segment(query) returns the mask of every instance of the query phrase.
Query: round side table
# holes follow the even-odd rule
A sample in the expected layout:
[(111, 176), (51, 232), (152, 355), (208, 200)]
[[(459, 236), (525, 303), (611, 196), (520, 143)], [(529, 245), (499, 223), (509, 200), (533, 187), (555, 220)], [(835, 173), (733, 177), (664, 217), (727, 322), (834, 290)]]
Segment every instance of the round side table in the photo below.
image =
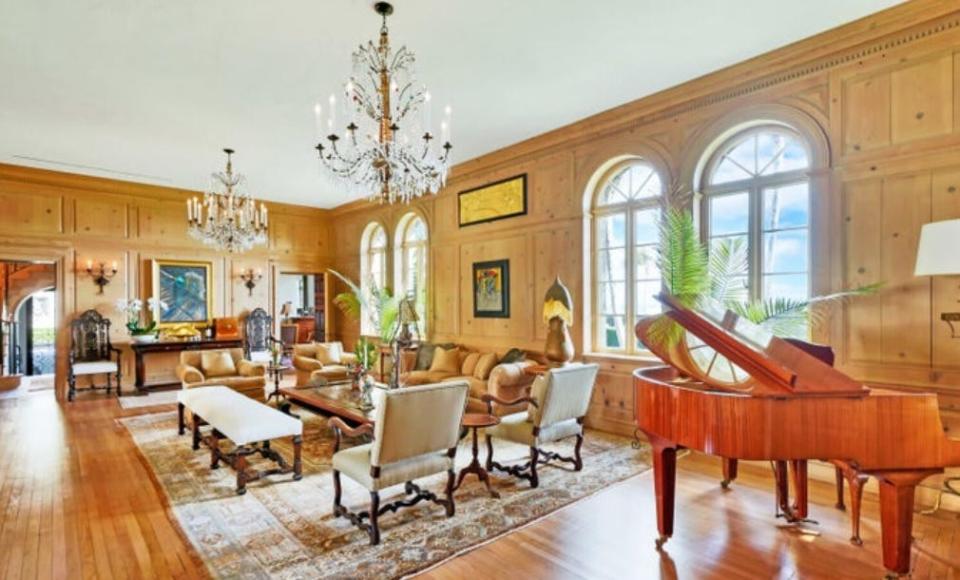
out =
[(472, 431), (472, 459), (471, 463), (460, 471), (457, 483), (453, 490), (459, 489), (466, 475), (471, 473), (477, 475), (480, 481), (484, 482), (485, 485), (492, 498), (500, 498), (499, 493), (491, 487), (488, 471), (481, 464), (478, 457), (479, 452), (478, 439), (478, 430), (482, 428), (491, 427), (500, 423), (500, 418), (494, 415), (482, 413), (466, 413), (461, 424)]
[(267, 370), (274, 380), (274, 390), (268, 394), (266, 401), (268, 405), (273, 396), (277, 398), (277, 404), (280, 405), (280, 399), (283, 395), (280, 391), (280, 381), (284, 372), (292, 368), (292, 366), (284, 364), (274, 365), (271, 363), (267, 365)]

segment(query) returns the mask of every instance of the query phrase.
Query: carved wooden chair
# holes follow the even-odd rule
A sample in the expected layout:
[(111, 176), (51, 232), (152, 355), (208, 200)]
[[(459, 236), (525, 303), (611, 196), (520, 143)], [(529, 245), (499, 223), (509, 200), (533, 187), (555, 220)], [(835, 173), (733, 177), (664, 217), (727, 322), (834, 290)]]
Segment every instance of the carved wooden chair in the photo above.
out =
[(275, 343), (281, 342), (272, 335), (273, 319), (264, 309), (257, 307), (247, 316), (244, 322), (244, 344), (245, 358), (253, 362), (270, 363), (272, 359), (271, 349)]
[[(78, 376), (91, 376), (91, 389), (105, 388), (108, 394), (112, 391), (111, 375), (115, 376), (117, 385), (116, 392), (119, 397), (121, 389), (121, 352), (113, 347), (110, 338), (110, 329), (111, 321), (92, 309), (84, 312), (71, 322), (71, 343), (68, 367), (68, 401), (74, 400), (76, 389), (76, 380)], [(96, 387), (93, 383), (93, 375), (106, 374), (106, 387)]]
[[(336, 439), (332, 464), (334, 485), (334, 517), (343, 516), (369, 534), (371, 546), (380, 542), (378, 518), (388, 511), (396, 512), (399, 508), (412, 506), (425, 499), (445, 507), (447, 518), (455, 514), (454, 493), (454, 460), (469, 389), (467, 382), (451, 382), (392, 390), (375, 389), (374, 427), (367, 423), (353, 429), (337, 417), (330, 420)], [(341, 472), (369, 490), (371, 500), (369, 510), (355, 513), (341, 504)], [(417, 486), (412, 480), (443, 472), (448, 473), (444, 499)], [(380, 507), (379, 491), (401, 483), (405, 484), (405, 493), (411, 496)], [(342, 436), (373, 435), (373, 442), (341, 450), (340, 446)]]
[[(528, 410), (503, 416), (500, 424), (485, 430), (487, 449), (486, 470), (496, 469), (530, 482), (532, 489), (539, 486), (537, 466), (553, 460), (571, 463), (576, 471), (582, 470), (581, 449), (584, 437), (583, 421), (589, 406), (599, 367), (595, 364), (571, 364), (550, 371), (536, 378), (531, 388), (531, 395), (507, 401), (490, 394), (483, 395), (482, 400), (487, 403), (489, 413), (494, 414), (493, 404), (510, 406), (528, 402)], [(500, 438), (530, 446), (530, 460), (522, 465), (504, 466), (494, 461), (492, 438)], [(541, 449), (542, 445), (575, 436), (576, 441), (572, 458)]]

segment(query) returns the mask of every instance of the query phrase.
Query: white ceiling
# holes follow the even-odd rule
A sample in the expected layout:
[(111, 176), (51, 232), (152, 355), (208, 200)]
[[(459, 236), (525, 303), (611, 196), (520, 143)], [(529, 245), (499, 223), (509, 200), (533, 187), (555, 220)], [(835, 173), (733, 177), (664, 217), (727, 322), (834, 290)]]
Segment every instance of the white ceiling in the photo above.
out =
[[(222, 167), (222, 146), (236, 148), (236, 168), (247, 175), (251, 192), (262, 198), (329, 208), (351, 200), (347, 194), (320, 176), (314, 149), (313, 103), (341, 86), (350, 72), (350, 53), (358, 43), (374, 38), (380, 25), (369, 0), (0, 0), (0, 161), (193, 189), (207, 187), (209, 173)], [(454, 162), (469, 159), (899, 3), (895, 0), (552, 0), (398, 0), (390, 30), (395, 44), (406, 44), (417, 53), (419, 78), (427, 84), (439, 105), (450, 103), (454, 110)]]

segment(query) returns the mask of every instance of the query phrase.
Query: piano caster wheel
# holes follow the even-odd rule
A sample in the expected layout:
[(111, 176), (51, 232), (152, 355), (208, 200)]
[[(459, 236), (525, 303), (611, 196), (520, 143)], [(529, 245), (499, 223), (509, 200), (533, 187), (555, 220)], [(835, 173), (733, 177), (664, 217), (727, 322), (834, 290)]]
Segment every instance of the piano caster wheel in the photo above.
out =
[(669, 536), (660, 536), (659, 538), (655, 540), (655, 545), (657, 550), (660, 551), (669, 538)]
[(861, 546), (864, 544), (863, 543), (862, 539), (858, 536), (852, 536), (849, 541), (853, 545), (857, 546)]
[(730, 488), (731, 480), (722, 480), (720, 484), (721, 484), (722, 489), (727, 490)]

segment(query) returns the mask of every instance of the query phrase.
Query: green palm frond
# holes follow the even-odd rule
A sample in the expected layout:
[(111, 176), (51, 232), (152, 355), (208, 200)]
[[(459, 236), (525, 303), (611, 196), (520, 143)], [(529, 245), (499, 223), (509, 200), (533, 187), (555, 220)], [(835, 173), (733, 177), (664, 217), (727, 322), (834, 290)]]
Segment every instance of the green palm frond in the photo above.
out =
[(743, 238), (729, 238), (716, 241), (709, 250), (709, 261), (710, 297), (722, 303), (726, 303), (735, 301), (742, 302), (748, 298), (746, 286), (740, 281), (749, 273), (747, 246)]
[(687, 211), (675, 208), (667, 210), (660, 226), (660, 242), (658, 250), (658, 264), (666, 290), (686, 306), (695, 306), (701, 297), (710, 290), (709, 262), (706, 250), (701, 243), (692, 214)]

